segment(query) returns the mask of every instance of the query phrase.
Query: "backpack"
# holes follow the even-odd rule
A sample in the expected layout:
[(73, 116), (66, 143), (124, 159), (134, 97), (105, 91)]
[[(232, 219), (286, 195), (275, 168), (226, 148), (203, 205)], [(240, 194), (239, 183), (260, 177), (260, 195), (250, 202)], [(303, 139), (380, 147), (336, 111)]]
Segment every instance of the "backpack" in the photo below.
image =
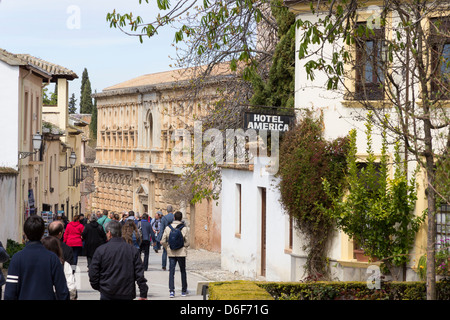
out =
[(184, 247), (184, 239), (183, 235), (181, 231), (184, 226), (184, 224), (180, 224), (175, 228), (173, 228), (170, 224), (169, 227), (171, 230), (170, 235), (169, 233), (168, 243), (171, 250), (176, 250), (181, 248)]
[(143, 234), (141, 222), (140, 220), (138, 223), (138, 230), (140, 241), (141, 243), (143, 239)]

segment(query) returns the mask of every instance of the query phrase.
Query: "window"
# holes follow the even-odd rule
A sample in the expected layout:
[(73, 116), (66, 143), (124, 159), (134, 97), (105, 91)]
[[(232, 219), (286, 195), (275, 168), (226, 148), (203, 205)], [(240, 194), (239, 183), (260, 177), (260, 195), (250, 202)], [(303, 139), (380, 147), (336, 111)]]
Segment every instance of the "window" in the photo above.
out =
[(450, 252), (450, 248), (448, 247), (450, 244), (450, 205), (444, 204), (438, 208), (436, 216), (436, 225), (437, 229), (436, 236), (436, 250), (446, 249)]
[[(368, 30), (364, 36), (357, 38), (356, 43), (356, 54), (355, 69), (356, 73), (355, 90), (355, 98), (358, 100), (383, 100), (383, 91), (382, 86), (384, 83), (384, 78), (382, 64), (383, 42), (384, 44), (384, 28), (378, 29)], [(358, 28), (367, 28), (366, 24), (358, 24)]]
[(242, 211), (242, 201), (241, 184), (236, 184), (236, 237), (240, 237), (241, 233), (241, 227), (242, 215), (241, 217)]
[(23, 130), (24, 134), (23, 142), (25, 143), (28, 139), (29, 130), (28, 129), (28, 121), (29, 115), (28, 117), (29, 111), (29, 93), (27, 92), (25, 92), (24, 99), (24, 105), (23, 120), (24, 126)]
[(52, 192), (53, 192), (52, 179), (52, 170), (53, 160), (53, 156), (50, 156), (49, 167), (49, 191)]
[(147, 147), (150, 148), (153, 146), (153, 118), (152, 113), (149, 113), (147, 119), (147, 127), (146, 125), (147, 133)]
[(431, 31), (430, 44), (432, 55), (432, 79), (431, 88), (435, 99), (442, 100), (446, 100), (450, 99), (450, 37), (448, 36), (450, 31), (450, 17), (438, 18), (431, 19)]

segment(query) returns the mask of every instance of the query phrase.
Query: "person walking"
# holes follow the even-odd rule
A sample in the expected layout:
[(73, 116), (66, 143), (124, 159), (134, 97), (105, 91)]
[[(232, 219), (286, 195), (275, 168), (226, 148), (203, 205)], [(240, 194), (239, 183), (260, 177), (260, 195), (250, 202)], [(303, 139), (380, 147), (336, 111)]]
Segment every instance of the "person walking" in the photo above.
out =
[(140, 294), (140, 300), (146, 300), (148, 290), (147, 281), (144, 275), (144, 269), (138, 249), (133, 246), (126, 243), (121, 234), (121, 224), (113, 219), (106, 227), (107, 242), (96, 249), (88, 273), (90, 282), (92, 289), (100, 291), (100, 300), (133, 300), (136, 296), (136, 283), (139, 288)]
[(84, 214), (81, 213), (80, 216), (79, 220), (82, 225), (85, 226), (86, 226), (87, 222), (88, 224), (88, 219), (85, 218)]
[(135, 221), (136, 220), (134, 211), (130, 210), (128, 213), (128, 215), (125, 221), (129, 220), (133, 220), (134, 223)]
[(64, 233), (64, 223), (60, 220), (56, 220), (52, 222), (51, 222), (48, 227), (48, 232), (50, 236), (53, 236), (59, 239), (62, 248), (64, 261), (68, 262), (72, 267), (73, 263), (73, 249), (63, 242), (62, 238)]
[(155, 216), (156, 217), (152, 218), (151, 223), (154, 234), (153, 241), (153, 248), (156, 254), (157, 253), (161, 247), (160, 243), (157, 239), (160, 231), (160, 223), (162, 215), (162, 213), (161, 211), (157, 211)]
[[(10, 258), (6, 250), (3, 246), (1, 240), (0, 243), (0, 263), (2, 263), (2, 264), (8, 261)], [(2, 288), (6, 281), (4, 277), (3, 273), (0, 268), (0, 298), (1, 300), (2, 292)]]
[(87, 260), (87, 267), (89, 268), (93, 255), (95, 251), (98, 247), (106, 242), (106, 235), (104, 230), (102, 226), (98, 224), (97, 220), (97, 216), (94, 212), (93, 214), (91, 214), (89, 223), (85, 227), (82, 233), (82, 237), (85, 243), (86, 254)]
[[(167, 214), (161, 218), (160, 229), (161, 231), (158, 236), (157, 240), (158, 240), (160, 243), (162, 238), (165, 228), (172, 223), (174, 219), (173, 210), (172, 206), (168, 204), (167, 210)], [(167, 251), (165, 247), (163, 245), (162, 262), (162, 269), (166, 271), (167, 259)]]
[(149, 214), (145, 213), (142, 215), (142, 219), (138, 222), (138, 229), (140, 229), (142, 234), (142, 241), (140, 245), (140, 253), (144, 252), (144, 261), (143, 259), (144, 270), (147, 271), (148, 269), (149, 254), (150, 250), (151, 241), (154, 237), (154, 233), (151, 225), (149, 221), (148, 220), (148, 215)]
[(43, 218), (37, 215), (32, 215), (25, 221), (23, 229), (28, 241), (24, 249), (18, 252), (12, 256), (8, 270), (4, 296), (4, 300), (69, 300), (70, 297), (64, 272), (64, 268), (59, 259), (54, 253), (47, 250), (40, 241), (45, 231), (45, 224)]
[(100, 224), (103, 228), (106, 233), (106, 226), (109, 221), (111, 221), (111, 220), (108, 215), (108, 211), (109, 210), (103, 209), (103, 215), (97, 220), (98, 224)]
[(70, 295), (70, 300), (77, 300), (77, 292), (75, 275), (73, 274), (71, 265), (66, 261), (64, 260), (63, 253), (61, 245), (61, 241), (57, 238), (53, 236), (46, 236), (41, 241), (44, 247), (48, 250), (56, 254), (60, 260), (64, 268), (64, 272), (68, 288)]
[(82, 252), (82, 244), (83, 246), (81, 235), (85, 227), (79, 222), (79, 215), (75, 215), (72, 222), (68, 223), (64, 235), (64, 241), (68, 246), (72, 248), (73, 252), (73, 261), (72, 268), (76, 267), (78, 260), (78, 256), (80, 256)]
[(120, 222), (121, 226), (123, 226), (124, 225), (126, 220), (127, 220), (128, 216), (128, 212), (124, 212), (123, 211), (122, 216), (119, 222)]
[(124, 240), (128, 243), (133, 245), (134, 246), (138, 249), (140, 248), (141, 238), (138, 228), (134, 221), (134, 219), (127, 219), (125, 223), (122, 228), (122, 236)]
[[(169, 259), (169, 288), (170, 298), (175, 297), (175, 288), (174, 281), (175, 269), (177, 262), (180, 269), (182, 286), (181, 296), (185, 296), (188, 294), (187, 285), (186, 263), (187, 249), (189, 245), (189, 241), (187, 228), (182, 221), (182, 213), (178, 210), (174, 215), (174, 220), (172, 224), (165, 228), (161, 241), (162, 246), (166, 248)], [(178, 235), (178, 240), (176, 235)]]

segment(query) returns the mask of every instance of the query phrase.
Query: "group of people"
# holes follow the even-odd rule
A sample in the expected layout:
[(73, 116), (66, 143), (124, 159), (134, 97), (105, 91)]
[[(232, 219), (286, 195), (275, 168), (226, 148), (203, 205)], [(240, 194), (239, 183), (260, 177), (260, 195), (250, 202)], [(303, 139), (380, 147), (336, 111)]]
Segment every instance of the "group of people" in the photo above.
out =
[[(60, 219), (48, 225), (48, 237), (43, 237), (45, 230), (45, 223), (39, 215), (32, 215), (25, 221), (24, 232), (28, 241), (24, 249), (13, 256), (9, 265), (4, 297), (5, 300), (51, 299), (74, 300), (78, 298), (74, 275), (79, 257), (83, 253), (87, 256), (89, 281), (92, 288), (99, 291), (101, 300), (132, 299), (136, 298), (136, 283), (139, 288), (139, 299), (146, 299), (148, 290), (144, 273), (148, 270), (149, 254), (152, 244), (156, 253), (163, 246), (162, 269), (166, 271), (167, 259), (169, 257), (169, 296), (174, 297), (175, 293), (174, 280), (176, 263), (179, 264), (182, 283), (182, 296), (187, 295), (186, 257), (189, 244), (188, 232), (182, 220), (182, 212), (173, 212), (172, 206), (168, 206), (166, 216), (160, 210), (152, 220), (145, 212), (141, 218), (132, 211), (121, 217), (103, 210), (101, 218), (94, 212), (85, 219), (83, 215), (74, 216), (73, 220), (66, 225)], [(174, 246), (176, 240), (181, 241), (180, 245)], [(0, 277), (0, 290), (3, 283)], [(140, 259), (143, 252), (144, 260)]]

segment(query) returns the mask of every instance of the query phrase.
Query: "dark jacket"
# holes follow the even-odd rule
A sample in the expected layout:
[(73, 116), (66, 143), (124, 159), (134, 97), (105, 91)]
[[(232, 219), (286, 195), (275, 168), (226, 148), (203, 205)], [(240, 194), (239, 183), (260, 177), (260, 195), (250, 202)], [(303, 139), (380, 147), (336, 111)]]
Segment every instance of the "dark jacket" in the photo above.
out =
[(97, 248), (92, 259), (89, 269), (89, 280), (93, 289), (97, 290), (108, 299), (117, 299), (130, 300), (136, 298), (136, 282), (139, 288), (141, 298), (146, 298), (148, 290), (147, 281), (144, 276), (144, 269), (139, 250), (132, 245), (126, 243), (124, 239), (120, 237), (113, 237), (106, 243)]
[(73, 265), (73, 249), (63, 242), (61, 238), (60, 240), (60, 243), (62, 248), (64, 261), (68, 262), (71, 265)]
[(142, 231), (142, 240), (145, 241), (149, 241), (153, 239), (154, 239), (155, 235), (154, 234), (153, 229), (150, 222), (147, 220), (146, 220), (143, 219), (138, 222), (138, 227), (140, 227)]
[(52, 252), (48, 250), (38, 241), (32, 241), (27, 243), (24, 249), (13, 255), (9, 266), (5, 289), (4, 300), (69, 300), (69, 293), (62, 263), (58, 257)]
[[(9, 256), (2, 244), (0, 240), (0, 263), (4, 263), (8, 261), (10, 257)], [(3, 273), (0, 268), (0, 287), (4, 285), (6, 281), (3, 275)]]
[(82, 236), (85, 242), (86, 254), (87, 257), (92, 257), (95, 251), (98, 247), (106, 242), (106, 235), (102, 226), (95, 221), (86, 224), (86, 225), (83, 231)]
[(168, 213), (168, 214), (164, 216), (161, 218), (160, 227), (160, 231), (157, 237), (157, 241), (161, 241), (165, 228), (169, 225), (174, 221), (174, 214), (172, 213)]

